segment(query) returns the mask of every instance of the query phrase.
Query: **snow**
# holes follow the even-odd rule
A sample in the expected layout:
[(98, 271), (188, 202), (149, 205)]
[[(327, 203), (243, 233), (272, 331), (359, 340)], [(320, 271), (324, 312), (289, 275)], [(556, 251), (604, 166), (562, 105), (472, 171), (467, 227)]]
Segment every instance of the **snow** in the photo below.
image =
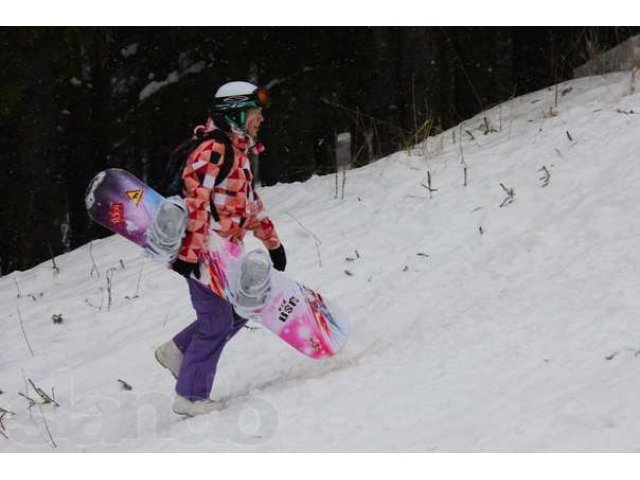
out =
[[(348, 172), (344, 199), (337, 199), (333, 175), (262, 189), (262, 195), (287, 249), (289, 275), (324, 293), (351, 314), (353, 332), (345, 350), (331, 360), (310, 361), (264, 329), (242, 331), (224, 350), (212, 397), (227, 401), (225, 410), (186, 421), (172, 413), (174, 378), (155, 362), (153, 350), (194, 319), (184, 279), (142, 256), (139, 249), (117, 236), (95, 241), (56, 259), (57, 275), (50, 262), (0, 278), (1, 325), (0, 352), (0, 407), (16, 414), (3, 416), (2, 451), (52, 451), (56, 451), (375, 452), (635, 452), (640, 450), (640, 376), (636, 375), (640, 359), (638, 274), (640, 225), (640, 148), (640, 96), (629, 72), (565, 82), (553, 87), (508, 101), (412, 149)], [(60, 406), (42, 405), (28, 380), (55, 397)], [(500, 184), (514, 191), (513, 201), (501, 208), (507, 194)], [(20, 392), (38, 401), (32, 408)], [(62, 315), (63, 323), (53, 324), (53, 314)], [(551, 176), (545, 188), (542, 166)], [(429, 172), (432, 192), (425, 189)], [(127, 392), (118, 379), (133, 387)], [(462, 166), (467, 165), (467, 187)]]
[(139, 100), (142, 102), (158, 92), (166, 86), (179, 82), (185, 75), (198, 73), (206, 66), (206, 62), (202, 61), (193, 64), (188, 68), (181, 72), (173, 71), (168, 74), (166, 79), (162, 81), (156, 81), (154, 80), (147, 84), (139, 93)]
[(128, 45), (121, 49), (121, 55), (126, 58), (130, 57), (136, 54), (138, 50), (139, 44), (137, 43), (133, 43)]
[(152, 81), (145, 86), (141, 91), (139, 95), (139, 100), (143, 101), (156, 93), (168, 85), (179, 81), (180, 77), (178, 73), (174, 71), (168, 74), (166, 80), (162, 81)]

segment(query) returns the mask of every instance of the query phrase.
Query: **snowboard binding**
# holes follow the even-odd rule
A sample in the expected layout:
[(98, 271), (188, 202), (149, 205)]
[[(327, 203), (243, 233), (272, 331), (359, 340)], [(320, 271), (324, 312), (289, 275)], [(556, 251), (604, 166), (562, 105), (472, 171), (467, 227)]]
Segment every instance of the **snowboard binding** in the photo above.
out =
[(149, 227), (146, 233), (147, 246), (146, 251), (154, 259), (167, 263), (174, 261), (177, 256), (186, 230), (188, 218), (186, 208), (183, 199), (177, 196), (173, 196), (163, 200), (159, 207), (153, 223)]
[(234, 299), (233, 303), (236, 311), (241, 317), (249, 319), (255, 319), (260, 316), (261, 311), (267, 299), (270, 289), (270, 275), (272, 267), (272, 263), (270, 257), (264, 250), (258, 249), (248, 252), (244, 257), (240, 266), (240, 272), (237, 279)]

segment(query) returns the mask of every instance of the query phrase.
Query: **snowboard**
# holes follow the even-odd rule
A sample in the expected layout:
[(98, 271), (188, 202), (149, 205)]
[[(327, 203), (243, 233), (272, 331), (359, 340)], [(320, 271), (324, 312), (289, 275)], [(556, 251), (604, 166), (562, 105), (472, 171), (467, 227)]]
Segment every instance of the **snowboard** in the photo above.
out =
[[(238, 315), (257, 322), (303, 354), (314, 359), (332, 357), (344, 347), (350, 332), (350, 322), (343, 311), (320, 293), (292, 279), (285, 274), (272, 268), (268, 253), (263, 248), (246, 252), (244, 246), (210, 231), (207, 250), (200, 262), (200, 282), (233, 305)], [(179, 197), (166, 199), (128, 171), (112, 167), (97, 174), (89, 184), (85, 197), (86, 208), (91, 219), (109, 230), (126, 238), (144, 249), (149, 256), (164, 263), (175, 260), (186, 226), (186, 208)]]

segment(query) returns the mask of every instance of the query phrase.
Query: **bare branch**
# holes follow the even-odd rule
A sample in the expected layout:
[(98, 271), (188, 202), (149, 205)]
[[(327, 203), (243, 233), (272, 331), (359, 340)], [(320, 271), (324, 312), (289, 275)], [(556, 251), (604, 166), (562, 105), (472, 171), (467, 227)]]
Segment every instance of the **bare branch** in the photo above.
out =
[(0, 436), (1, 434), (4, 438), (9, 439), (9, 438), (6, 434), (6, 429), (3, 422), (4, 417), (10, 412), (5, 411), (1, 411), (3, 412), (0, 415)]
[[(467, 184), (467, 167), (468, 167), (464, 158), (463, 145), (462, 122), (460, 125), (460, 152), (461, 164), (463, 167), (464, 181), (464, 185), (466, 188)], [(455, 129), (453, 132), (455, 137), (455, 131)], [(455, 138), (454, 139), (454, 144), (455, 142)]]
[(17, 292), (17, 298), (21, 298), (21, 294), (17, 280), (14, 278), (13, 280), (16, 286)]
[(358, 251), (356, 249), (355, 251), (355, 257), (346, 257), (345, 260), (351, 262), (355, 261), (360, 258), (360, 255)]
[(117, 379), (117, 380), (121, 385), (123, 390), (130, 391), (134, 388), (133, 387), (122, 379)]
[(139, 298), (139, 291), (140, 285), (143, 269), (143, 267), (141, 267), (138, 278), (137, 282), (136, 289), (135, 293), (133, 297), (127, 296), (124, 297), (129, 300)]
[(484, 116), (483, 124), (484, 130), (484, 135), (486, 135), (490, 133), (497, 133), (497, 131), (495, 128), (491, 127), (488, 120), (486, 116)]
[(104, 287), (99, 287), (99, 291), (101, 295), (101, 301), (99, 306), (95, 305), (88, 300), (90, 299), (85, 299), (84, 302), (89, 306), (101, 312), (104, 305), (104, 296), (105, 298), (104, 291)]
[(107, 270), (106, 279), (107, 277), (107, 290), (108, 294), (107, 311), (110, 311), (111, 306), (112, 302), (112, 281), (113, 273), (114, 273), (116, 269), (115, 268), (111, 268)]
[(632, 109), (627, 111), (628, 110), (623, 110), (618, 108), (617, 110), (616, 108), (616, 112), (619, 113), (627, 115), (640, 114), (640, 112), (636, 112)]
[(55, 276), (59, 274), (60, 272), (60, 270), (56, 264), (55, 260), (55, 256), (53, 252), (53, 250), (50, 244), (48, 245), (51, 257), (52, 263), (52, 268), (54, 275)]
[(25, 331), (21, 314), (19, 307), (17, 310), (19, 318), (21, 330), (26, 343), (33, 358), (34, 357), (35, 357), (33, 350), (27, 336)]
[(555, 147), (554, 148), (556, 152), (559, 157), (566, 160), (566, 159), (559, 149)]
[(29, 409), (34, 406), (37, 402), (33, 399), (25, 394), (21, 393), (23, 392), (18, 392), (18, 395), (26, 399), (29, 403)]
[(37, 394), (43, 399), (43, 404), (53, 403), (56, 407), (60, 406), (54, 399), (41, 389), (35, 385), (35, 384), (29, 377), (28, 381), (29, 383)]
[(427, 175), (427, 184), (425, 185), (422, 181), (421, 186), (428, 190), (430, 200), (432, 197), (432, 193), (438, 191), (437, 189), (432, 188), (432, 183), (431, 174), (428, 170)]
[(54, 439), (52, 434), (45, 416), (40, 405), (38, 405), (39, 410), (46, 430), (52, 445), (54, 449), (58, 447)]
[(542, 168), (537, 171), (543, 171), (543, 176), (539, 179), (542, 183), (541, 187), (545, 187), (548, 186), (550, 179), (550, 173), (546, 166), (543, 166)]
[(506, 187), (504, 184), (500, 183), (501, 188), (504, 190), (507, 195), (508, 196), (504, 199), (500, 205), (500, 208), (510, 205), (514, 201), (515, 193), (514, 189)]
[(319, 245), (322, 243), (320, 239), (305, 227), (295, 216), (288, 212), (286, 212), (305, 232), (314, 240), (316, 247), (319, 264), (320, 267), (322, 267), (322, 263), (321, 258)]
[(92, 263), (92, 268), (90, 272), (90, 277), (93, 278), (93, 272), (95, 271), (98, 278), (101, 276), (99, 271), (96, 265), (94, 258), (92, 254), (92, 242), (89, 242), (89, 255), (91, 259)]
[(6, 413), (2, 413), (0, 416), (0, 434), (1, 434), (6, 438), (8, 439), (8, 436), (4, 433), (6, 430), (6, 428), (3, 422)]

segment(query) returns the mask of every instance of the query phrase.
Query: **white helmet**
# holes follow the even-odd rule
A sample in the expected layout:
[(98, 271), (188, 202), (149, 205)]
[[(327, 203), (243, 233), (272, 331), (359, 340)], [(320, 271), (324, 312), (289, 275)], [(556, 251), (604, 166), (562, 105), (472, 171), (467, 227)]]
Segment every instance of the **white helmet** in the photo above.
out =
[(232, 81), (224, 84), (218, 89), (215, 95), (216, 98), (220, 98), (229, 96), (240, 95), (249, 95), (253, 93), (258, 87), (252, 83), (244, 81)]
[(259, 87), (249, 82), (243, 81), (234, 81), (223, 84), (217, 91), (215, 95), (213, 111), (216, 113), (226, 113), (232, 111), (246, 110), (250, 108), (259, 108), (266, 107), (269, 102), (269, 98), (268, 91), (263, 87)]

